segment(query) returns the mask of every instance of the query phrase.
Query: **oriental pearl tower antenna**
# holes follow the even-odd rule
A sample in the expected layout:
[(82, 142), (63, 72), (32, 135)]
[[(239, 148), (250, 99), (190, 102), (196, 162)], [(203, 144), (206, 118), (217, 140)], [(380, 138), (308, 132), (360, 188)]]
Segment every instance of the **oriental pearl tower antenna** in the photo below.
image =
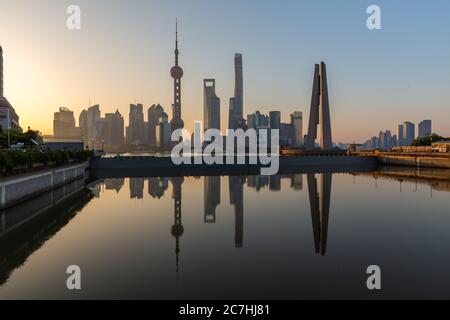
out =
[(174, 54), (175, 52), (175, 66), (172, 67), (170, 71), (171, 76), (174, 80), (174, 102), (172, 105), (172, 118), (170, 122), (171, 127), (172, 131), (184, 128), (184, 123), (181, 117), (181, 79), (183, 76), (183, 69), (179, 66), (178, 61), (179, 52), (178, 47), (178, 33), (177, 20), (176, 22), (176, 30), (175, 49)]

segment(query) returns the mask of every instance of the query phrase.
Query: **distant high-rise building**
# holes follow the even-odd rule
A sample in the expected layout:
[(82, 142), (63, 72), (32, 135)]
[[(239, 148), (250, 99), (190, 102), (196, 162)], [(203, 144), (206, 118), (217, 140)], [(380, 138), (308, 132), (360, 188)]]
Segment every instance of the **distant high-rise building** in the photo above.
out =
[(279, 111), (273, 111), (269, 112), (269, 121), (270, 129), (280, 129), (281, 119), (281, 112)]
[(88, 108), (86, 116), (87, 132), (87, 136), (85, 139), (87, 143), (85, 144), (91, 149), (100, 149), (104, 143), (104, 119), (101, 118), (101, 113), (99, 105), (95, 105)]
[(255, 119), (255, 114), (251, 114), (247, 115), (247, 127), (250, 129), (254, 129), (256, 128)]
[(410, 146), (413, 142), (415, 138), (415, 126), (413, 123), (409, 122), (404, 122), (403, 127), (403, 133), (404, 145), (406, 146)]
[(302, 145), (304, 144), (303, 125), (303, 113), (298, 111), (295, 111), (291, 116), (291, 123), (294, 127), (295, 129), (295, 139), (294, 144), (298, 146)]
[(215, 79), (205, 79), (204, 82), (204, 130), (213, 129), (220, 129), (220, 100), (217, 96), (215, 92)]
[(184, 122), (181, 117), (181, 79), (183, 76), (183, 69), (179, 66), (179, 62), (178, 58), (179, 54), (178, 45), (178, 29), (176, 23), (176, 34), (175, 49), (174, 54), (175, 52), (175, 66), (172, 67), (170, 72), (171, 76), (174, 80), (174, 102), (172, 106), (173, 117), (170, 123), (172, 131), (184, 128)]
[(129, 125), (127, 129), (127, 134), (126, 139), (128, 144), (132, 144), (137, 145), (145, 143), (145, 132), (144, 128), (145, 128), (143, 108), (143, 104), (130, 104), (129, 121)]
[(323, 61), (320, 65), (316, 63), (315, 68), (311, 105), (309, 124), (306, 145), (307, 149), (313, 149), (315, 146), (315, 140), (317, 137), (317, 127), (320, 123), (320, 145), (323, 150), (333, 149), (330, 117), (329, 102), (327, 82), (326, 66), (324, 62)]
[(3, 50), (0, 45), (0, 128), (5, 129), (9, 129), (13, 128), (21, 130), (19, 123), (19, 117), (12, 106), (9, 102), (4, 96), (4, 89), (3, 66)]
[(235, 129), (238, 127), (239, 123), (243, 118), (243, 73), (242, 54), (236, 52), (234, 59), (235, 81), (234, 93), (234, 97), (230, 98), (229, 109), (229, 118), (228, 129)]
[(280, 130), (279, 134), (280, 138), (280, 145), (283, 146), (289, 146), (295, 144), (296, 137), (295, 126), (291, 123), (281, 123), (280, 126)]
[(398, 146), (402, 146), (404, 145), (403, 126), (404, 125), (400, 124), (397, 127), (397, 144)]
[(168, 115), (164, 112), (161, 117), (159, 121), (159, 124), (157, 128), (157, 145), (162, 148), (166, 147), (170, 144), (170, 140), (172, 129), (171, 131), (171, 126), (168, 121)]
[(148, 110), (148, 140), (150, 145), (152, 146), (156, 146), (157, 144), (157, 138), (156, 140), (157, 132), (157, 127), (164, 112), (164, 108), (159, 104), (155, 105), (154, 103)]
[(418, 126), (418, 136), (419, 138), (429, 136), (427, 135), (431, 135), (432, 131), (432, 121), (430, 120), (424, 120), (420, 122)]
[(114, 113), (105, 113), (105, 128), (104, 132), (105, 136), (105, 145), (110, 148), (115, 148), (119, 147), (124, 144), (124, 120), (122, 116), (118, 110)]
[(66, 108), (59, 108), (59, 112), (54, 112), (53, 129), (53, 136), (56, 138), (81, 138), (80, 128), (75, 126), (75, 119), (73, 111)]

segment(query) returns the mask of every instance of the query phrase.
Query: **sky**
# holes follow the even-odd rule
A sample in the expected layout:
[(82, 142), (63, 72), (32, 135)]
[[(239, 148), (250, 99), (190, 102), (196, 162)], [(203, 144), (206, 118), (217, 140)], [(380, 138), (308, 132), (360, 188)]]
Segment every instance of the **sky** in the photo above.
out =
[[(308, 121), (314, 65), (325, 60), (327, 67), (333, 140), (337, 142), (362, 142), (386, 128), (394, 132), (397, 124), (406, 121), (418, 122), (424, 119), (433, 119), (433, 132), (450, 137), (450, 0), (421, 1), (407, 0), (192, 0), (0, 0), (0, 43), (4, 52), (4, 79), (5, 95), (19, 114), (22, 128), (30, 127), (51, 135), (53, 114), (61, 106), (75, 111), (77, 124), (80, 110), (99, 103), (102, 114), (119, 110), (127, 123), (130, 103), (143, 103), (146, 109), (154, 103), (161, 103), (170, 117), (174, 83), (168, 72), (174, 63), (175, 18), (179, 23), (180, 64), (184, 70), (182, 82), (182, 115), (187, 129), (192, 130), (194, 121), (203, 119), (203, 78), (216, 78), (216, 94), (221, 100), (222, 128), (227, 127), (229, 99), (233, 94), (234, 52), (242, 53), (244, 74), (244, 115), (258, 110), (265, 112), (280, 110), (285, 123), (293, 111), (304, 111), (304, 128)], [(81, 8), (81, 30), (68, 30), (66, 8), (73, 3)], [(381, 30), (369, 30), (366, 25), (368, 5), (377, 4), (381, 10)]]

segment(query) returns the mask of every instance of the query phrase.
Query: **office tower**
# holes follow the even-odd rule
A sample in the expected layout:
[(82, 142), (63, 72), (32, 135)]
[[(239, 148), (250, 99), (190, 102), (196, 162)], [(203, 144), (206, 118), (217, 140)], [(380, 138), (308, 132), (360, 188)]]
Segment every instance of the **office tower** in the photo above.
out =
[(323, 150), (329, 150), (333, 148), (332, 141), (331, 125), (330, 118), (329, 101), (327, 83), (326, 66), (324, 62), (320, 64), (316, 64), (315, 69), (312, 94), (310, 114), (309, 124), (306, 145), (307, 149), (313, 149), (315, 146), (315, 140), (317, 137), (317, 126), (320, 125), (320, 145)]
[(235, 82), (234, 93), (234, 97), (230, 98), (229, 107), (229, 118), (228, 129), (235, 129), (238, 127), (239, 123), (243, 118), (243, 73), (242, 58), (242, 54), (236, 52), (234, 59)]
[(13, 128), (21, 130), (19, 123), (19, 117), (12, 106), (9, 102), (4, 95), (4, 89), (3, 66), (3, 50), (0, 45), (0, 128), (5, 129), (9, 129)]
[(184, 128), (184, 122), (181, 117), (181, 79), (183, 76), (183, 69), (179, 66), (179, 62), (178, 58), (179, 54), (178, 45), (178, 30), (176, 22), (176, 31), (175, 52), (174, 50), (175, 56), (175, 66), (172, 67), (170, 72), (171, 76), (174, 80), (174, 102), (172, 106), (172, 111), (173, 115), (170, 123), (172, 131)]
[(298, 111), (295, 111), (291, 116), (291, 123), (294, 127), (295, 131), (295, 137), (293, 143), (298, 146), (300, 146), (304, 144), (303, 128), (303, 113)]
[(110, 148), (115, 148), (119, 147), (124, 144), (124, 120), (119, 111), (117, 109), (115, 113), (105, 113), (105, 135), (104, 139), (105, 141), (105, 145)]
[(129, 121), (129, 125), (127, 129), (127, 143), (136, 145), (143, 144), (145, 141), (144, 129), (145, 125), (144, 121), (143, 104), (130, 104)]
[(247, 115), (247, 127), (250, 129), (254, 129), (256, 128), (255, 121), (255, 114), (251, 114)]
[(394, 147), (398, 145), (397, 139), (397, 135), (394, 134), (391, 138), (390, 147)]
[(415, 126), (413, 123), (409, 122), (404, 122), (403, 127), (403, 133), (404, 145), (406, 146), (410, 146), (413, 142), (415, 138)]
[(215, 92), (215, 79), (204, 79), (204, 130), (211, 129), (220, 129), (220, 100), (217, 96)]
[(289, 146), (295, 144), (296, 134), (295, 130), (295, 126), (291, 123), (281, 123), (280, 126), (280, 130), (279, 134), (280, 138), (280, 145), (283, 146)]
[(424, 120), (420, 122), (418, 126), (418, 136), (419, 138), (429, 136), (427, 135), (431, 135), (432, 131), (432, 121), (430, 120)]
[(104, 129), (104, 119), (101, 119), (101, 113), (99, 105), (95, 105), (88, 108), (86, 116), (87, 132), (87, 141), (86, 145), (91, 149), (101, 149), (104, 141), (103, 137)]
[(53, 136), (56, 138), (77, 138), (81, 137), (80, 128), (75, 126), (75, 119), (73, 111), (66, 108), (59, 108), (59, 112), (54, 112), (53, 129)]
[(371, 149), (375, 149), (379, 148), (379, 140), (378, 138), (374, 136), (374, 137), (371, 138)]
[(397, 127), (397, 145), (399, 146), (403, 146), (404, 144), (403, 127), (402, 123), (401, 125), (400, 123)]
[(216, 209), (220, 202), (220, 176), (205, 176), (204, 179), (204, 223), (215, 223), (216, 219)]
[(157, 127), (164, 112), (164, 108), (159, 104), (155, 105), (154, 103), (148, 110), (148, 131), (147, 135), (148, 137), (148, 141), (151, 146), (156, 146), (157, 144), (156, 135), (157, 137)]
[(279, 111), (273, 111), (269, 112), (269, 123), (270, 129), (280, 129), (281, 121), (281, 112)]
[(169, 145), (170, 143), (171, 134), (172, 130), (171, 131), (171, 126), (168, 121), (168, 116), (164, 111), (162, 115), (160, 118), (159, 123), (157, 127), (157, 135), (156, 139), (157, 141), (157, 145), (161, 148), (163, 148)]

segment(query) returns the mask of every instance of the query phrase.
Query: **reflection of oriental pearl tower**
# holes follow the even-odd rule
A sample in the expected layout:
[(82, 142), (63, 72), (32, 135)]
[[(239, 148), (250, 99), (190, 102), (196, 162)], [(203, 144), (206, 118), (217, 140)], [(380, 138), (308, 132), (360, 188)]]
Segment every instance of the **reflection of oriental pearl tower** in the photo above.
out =
[(175, 237), (176, 241), (176, 246), (175, 250), (176, 256), (176, 272), (178, 276), (179, 255), (180, 251), (179, 242), (179, 238), (183, 235), (184, 231), (184, 227), (182, 225), (181, 200), (182, 192), (181, 187), (184, 180), (183, 177), (172, 177), (173, 192), (172, 196), (174, 200), (174, 224), (171, 229), (171, 234)]
[(178, 64), (178, 57), (179, 53), (178, 48), (178, 41), (177, 22), (176, 24), (176, 35), (175, 58), (175, 66), (170, 69), (171, 76), (174, 80), (174, 102), (172, 106), (172, 119), (170, 123), (172, 131), (184, 128), (184, 123), (181, 117), (181, 79), (183, 76), (183, 70)]

